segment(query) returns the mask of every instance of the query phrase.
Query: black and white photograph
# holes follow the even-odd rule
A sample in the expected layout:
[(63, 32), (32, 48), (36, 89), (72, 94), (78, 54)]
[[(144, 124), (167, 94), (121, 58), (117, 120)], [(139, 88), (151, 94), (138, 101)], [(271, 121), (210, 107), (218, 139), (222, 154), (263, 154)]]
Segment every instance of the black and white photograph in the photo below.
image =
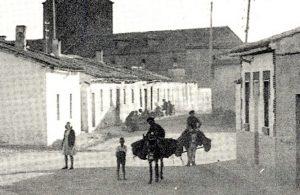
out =
[(51, 195), (95, 194), (100, 195), (138, 195), (142, 194), (161, 195), (300, 195), (300, 0), (50, 0), (0, 0), (0, 194)]

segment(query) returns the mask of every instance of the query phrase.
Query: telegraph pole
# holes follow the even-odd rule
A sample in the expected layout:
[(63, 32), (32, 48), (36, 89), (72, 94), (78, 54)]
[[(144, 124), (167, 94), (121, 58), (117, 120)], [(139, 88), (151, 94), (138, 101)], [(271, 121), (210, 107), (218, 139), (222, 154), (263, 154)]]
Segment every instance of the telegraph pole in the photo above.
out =
[(55, 0), (52, 0), (52, 4), (53, 18), (53, 40), (57, 39), (56, 38), (56, 11), (55, 4)]
[(245, 33), (245, 43), (249, 42), (248, 41), (248, 38), (249, 26), (250, 12), (251, 0), (248, 0), (247, 16), (246, 26)]
[(213, 2), (211, 2), (210, 5), (210, 29), (209, 44), (209, 62), (211, 70), (211, 76), (213, 79), (214, 75), (213, 60), (213, 16), (212, 18), (213, 12)]

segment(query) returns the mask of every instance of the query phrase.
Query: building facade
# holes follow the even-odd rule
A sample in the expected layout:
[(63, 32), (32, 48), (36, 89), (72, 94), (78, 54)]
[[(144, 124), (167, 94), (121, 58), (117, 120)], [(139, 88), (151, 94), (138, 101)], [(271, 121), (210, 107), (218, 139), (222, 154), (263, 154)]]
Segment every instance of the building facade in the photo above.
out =
[(211, 89), (199, 89), (197, 83), (187, 82), (176, 82), (169, 78), (147, 70), (135, 70), (113, 67), (101, 62), (77, 56), (64, 55), (54, 56), (26, 48), (26, 26), (17, 26), (16, 45), (0, 40), (0, 79), (1, 83), (0, 90), (0, 106), (1, 110), (0, 119), (0, 141), (8, 144), (27, 145), (50, 145), (58, 139), (62, 139), (66, 122), (71, 122), (77, 136), (83, 131), (90, 132), (103, 127), (119, 124), (125, 121), (126, 116), (132, 111), (140, 109), (152, 111), (158, 105), (162, 105), (162, 99), (170, 100), (178, 114), (185, 114), (192, 109), (201, 112), (211, 113)]
[[(214, 110), (220, 109), (234, 111), (234, 88), (231, 83), (238, 78), (237, 74), (239, 71), (238, 61), (231, 60), (231, 64), (220, 62), (217, 56), (243, 43), (232, 30), (226, 26), (213, 28), (213, 50), (211, 54), (209, 50), (210, 29), (206, 28), (173, 30), (123, 33), (113, 34), (112, 18), (113, 14), (113, 3), (108, 0), (76, 0), (76, 2), (68, 0), (56, 0), (56, 29), (57, 39), (61, 41), (62, 49), (62, 53), (67, 54), (77, 55), (90, 58), (96, 57), (99, 52), (103, 54), (104, 62), (113, 66), (130, 68), (135, 67), (143, 68), (160, 74), (169, 76), (179, 81), (184, 81), (188, 80), (197, 82), (201, 88), (211, 88), (213, 95), (213, 106)], [(44, 4), (44, 35), (45, 49), (46, 53), (52, 53), (53, 25), (53, 9), (52, 0), (47, 0)], [(227, 88), (220, 88), (217, 83), (221, 80)], [(209, 63), (213, 54), (213, 64)], [(226, 75), (221, 71), (225, 69)], [(37, 46), (31, 43), (32, 47)]]
[(292, 30), (258, 42), (247, 44), (232, 50), (233, 55), (239, 55), (242, 62), (241, 65), (241, 79), (237, 85), (237, 130), (237, 157), (239, 162), (257, 166), (265, 169), (268, 176), (274, 177), (281, 184), (295, 184), (299, 185), (300, 167), (300, 110), (300, 105), (299, 101), (300, 93), (300, 28)]

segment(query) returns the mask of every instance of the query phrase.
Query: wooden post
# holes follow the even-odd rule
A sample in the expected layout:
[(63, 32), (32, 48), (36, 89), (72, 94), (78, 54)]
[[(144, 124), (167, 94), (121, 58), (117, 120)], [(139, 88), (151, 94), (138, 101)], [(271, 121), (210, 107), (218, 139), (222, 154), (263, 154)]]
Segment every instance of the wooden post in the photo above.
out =
[(210, 8), (210, 29), (209, 44), (209, 63), (211, 71), (211, 76), (213, 79), (214, 75), (213, 59), (213, 29), (212, 25), (213, 21), (212, 17), (213, 7), (213, 2), (211, 2), (210, 5), (211, 5)]
[(56, 11), (55, 4), (55, 0), (52, 0), (52, 5), (53, 19), (53, 40), (57, 39), (56, 38)]
[(248, 41), (248, 38), (249, 26), (250, 12), (251, 0), (248, 0), (247, 16), (246, 26), (245, 33), (245, 43), (249, 42)]

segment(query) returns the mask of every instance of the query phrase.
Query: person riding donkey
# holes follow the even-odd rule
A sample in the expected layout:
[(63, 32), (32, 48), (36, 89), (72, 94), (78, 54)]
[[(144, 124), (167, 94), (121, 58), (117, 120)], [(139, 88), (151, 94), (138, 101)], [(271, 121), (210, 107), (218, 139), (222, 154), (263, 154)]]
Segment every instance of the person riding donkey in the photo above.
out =
[(189, 112), (189, 116), (190, 115), (187, 119), (187, 130), (186, 130), (188, 134), (188, 143), (187, 153), (188, 161), (187, 166), (190, 166), (191, 163), (194, 167), (196, 165), (195, 162), (195, 158), (197, 147), (197, 137), (200, 130), (199, 128), (200, 128), (202, 124), (200, 120), (195, 116), (195, 111), (193, 110)]
[(157, 139), (158, 145), (161, 145), (162, 142), (161, 142), (165, 137), (165, 131), (160, 125), (156, 123), (153, 117), (149, 117), (148, 116), (147, 121), (150, 126), (150, 127), (147, 133), (146, 134), (147, 137), (152, 136), (154, 136), (155, 139)]

